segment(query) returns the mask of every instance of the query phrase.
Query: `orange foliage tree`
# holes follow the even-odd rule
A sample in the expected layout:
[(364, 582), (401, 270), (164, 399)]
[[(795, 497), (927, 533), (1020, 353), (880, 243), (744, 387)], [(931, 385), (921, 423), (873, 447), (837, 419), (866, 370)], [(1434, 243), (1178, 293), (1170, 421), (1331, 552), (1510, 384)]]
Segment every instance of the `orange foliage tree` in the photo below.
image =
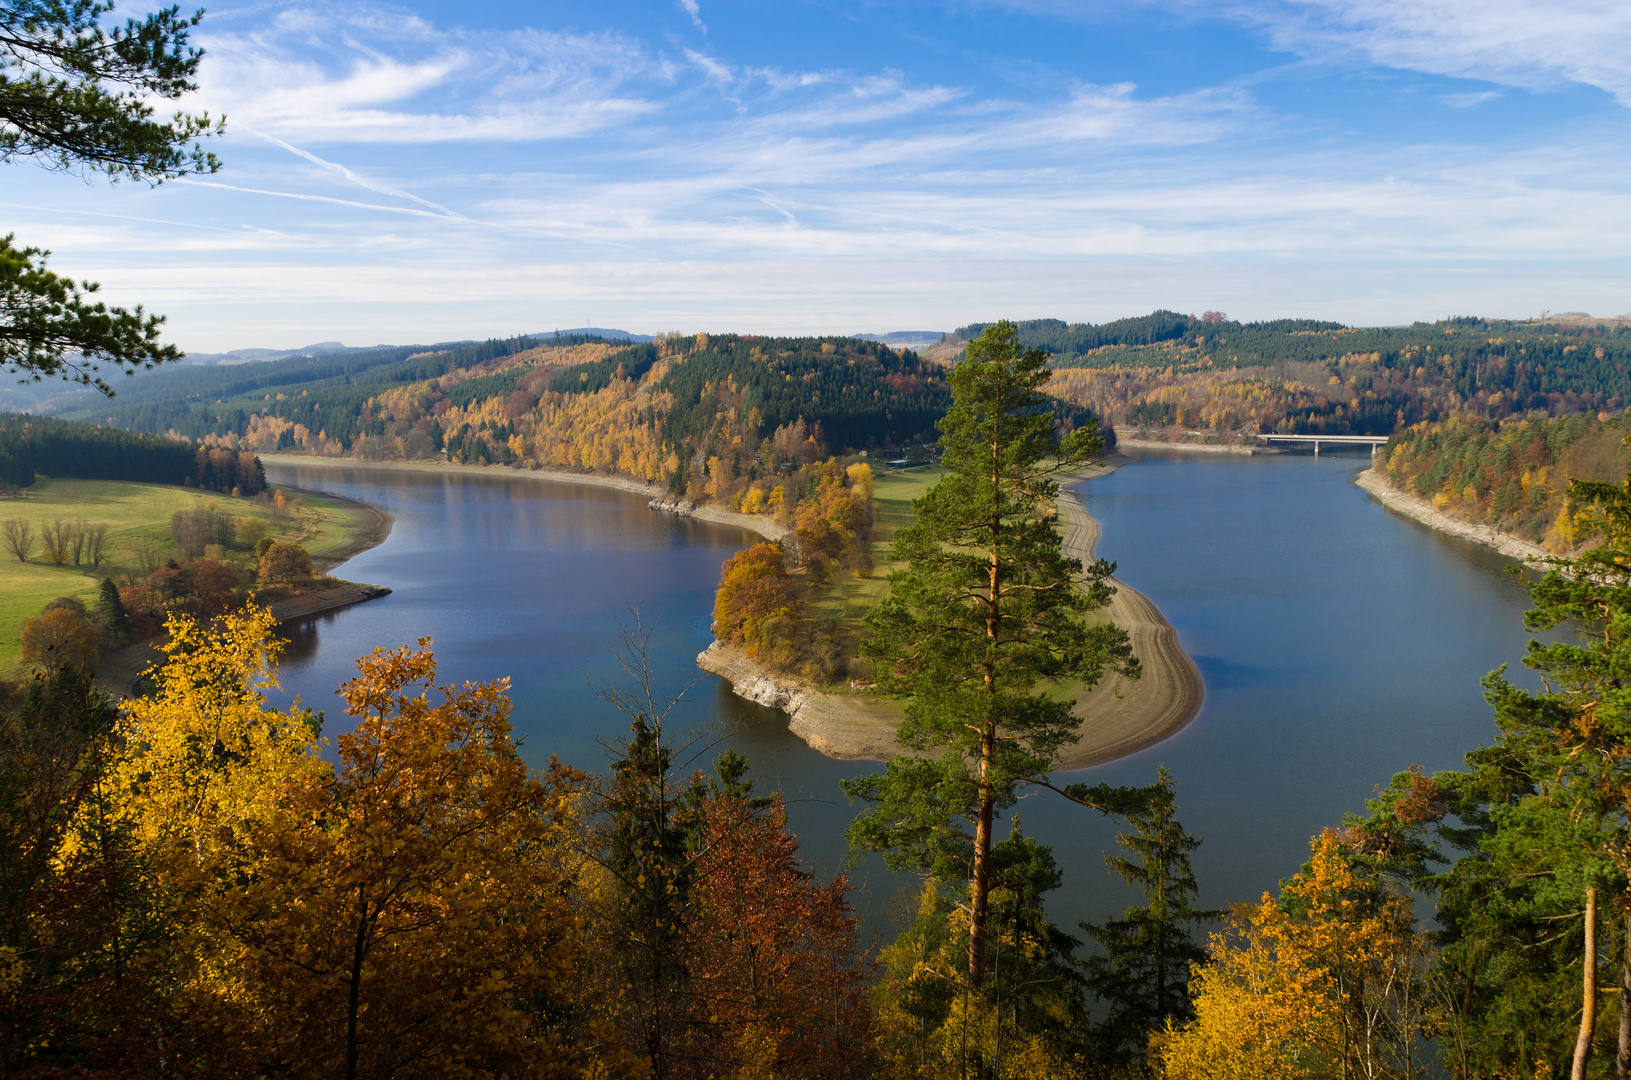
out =
[(66, 608), (56, 608), (26, 622), (21, 631), (21, 658), (24, 663), (33, 664), (49, 675), (64, 667), (87, 668), (94, 664), (98, 655), (98, 632), (89, 622), (75, 612)]
[(1211, 936), (1211, 963), (1198, 971), (1191, 988), (1196, 1019), (1180, 1029), (1170, 1025), (1153, 1040), (1152, 1057), (1165, 1080), (1252, 1080), (1265, 1076), (1389, 1077), (1418, 1075), (1425, 1062), (1423, 980), (1428, 950), (1416, 926), (1410, 899), (1353, 868), (1336, 833), (1328, 830), (1313, 840), (1311, 864), (1286, 884), (1278, 901), (1266, 893), (1258, 906), (1238, 905), (1230, 930)]
[(793, 660), (798, 620), (802, 613), (803, 602), (799, 585), (787, 574), (784, 550), (777, 544), (761, 543), (734, 556), (724, 564), (716, 599), (713, 630), (718, 640), (743, 644), (750, 658), (786, 665)]
[(745, 792), (725, 790), (703, 801), (697, 819), (696, 917), (691, 928), (691, 989), (707, 1007), (706, 1042), (719, 1065), (746, 1065), (756, 1052), (773, 1063), (777, 1075), (836, 1079), (862, 1075), (870, 1039), (866, 986), (872, 966), (858, 945), (858, 919), (848, 903), (849, 884), (842, 876), (823, 886), (799, 865), (797, 839), (787, 828), (786, 810), (778, 796), (760, 809)]
[(506, 681), (437, 687), (435, 659), (422, 638), (419, 649), (376, 650), (358, 662), (359, 676), (340, 690), (359, 727), (338, 739), (339, 772), (296, 778), (275, 814), (244, 838), (235, 875), (205, 916), (222, 949), (196, 990), (192, 1010), (199, 1039), (257, 1073), (336, 1076), (575, 1075), (577, 1071), (554, 1026), (572, 961), (568, 944), (573, 917), (564, 893), (573, 866), (565, 853), (581, 776), (555, 764), (542, 779), (528, 771), (511, 742)]

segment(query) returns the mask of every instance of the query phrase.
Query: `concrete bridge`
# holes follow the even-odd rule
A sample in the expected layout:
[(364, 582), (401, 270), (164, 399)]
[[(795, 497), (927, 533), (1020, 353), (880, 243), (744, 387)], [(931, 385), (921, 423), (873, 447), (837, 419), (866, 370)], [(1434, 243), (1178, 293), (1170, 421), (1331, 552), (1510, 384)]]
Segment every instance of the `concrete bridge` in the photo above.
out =
[(1307, 444), (1312, 443), (1316, 456), (1320, 453), (1321, 443), (1339, 445), (1358, 444), (1371, 446), (1373, 455), (1376, 447), (1383, 445), (1388, 441), (1389, 436), (1349, 435), (1268, 434), (1259, 434), (1255, 437), (1268, 443), (1283, 442)]

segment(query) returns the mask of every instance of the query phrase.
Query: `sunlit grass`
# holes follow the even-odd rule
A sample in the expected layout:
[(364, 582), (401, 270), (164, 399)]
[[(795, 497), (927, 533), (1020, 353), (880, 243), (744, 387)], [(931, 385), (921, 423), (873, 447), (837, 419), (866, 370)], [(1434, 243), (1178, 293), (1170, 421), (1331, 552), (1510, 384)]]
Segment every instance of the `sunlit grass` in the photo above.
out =
[[(15, 678), (21, 669), (19, 637), (23, 623), (37, 615), (45, 604), (59, 597), (73, 597), (91, 606), (104, 576), (122, 584), (134, 571), (134, 543), (155, 542), (171, 555), (170, 520), (177, 511), (213, 503), (227, 517), (261, 516), (270, 522), (273, 536), (297, 540), (315, 555), (343, 543), (354, 516), (345, 506), (318, 495), (300, 495), (291, 510), (280, 513), (270, 503), (170, 485), (41, 478), (22, 497), (0, 500), (0, 521), (15, 518), (32, 523), (36, 539), (29, 563), (19, 563), (8, 550), (0, 550), (0, 677)], [(45, 559), (39, 537), (43, 527), (59, 519), (108, 525), (104, 563), (99, 567), (50, 564)]]

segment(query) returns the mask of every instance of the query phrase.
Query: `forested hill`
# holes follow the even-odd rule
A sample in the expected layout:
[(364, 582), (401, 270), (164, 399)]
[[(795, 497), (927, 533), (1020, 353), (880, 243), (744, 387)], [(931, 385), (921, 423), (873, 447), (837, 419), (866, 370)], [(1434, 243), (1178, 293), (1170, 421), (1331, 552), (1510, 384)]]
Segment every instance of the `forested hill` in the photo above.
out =
[[(1359, 328), (1299, 318), (1242, 324), (1211, 313), (1202, 319), (1162, 309), (1147, 316), (1094, 325), (1043, 319), (1019, 323), (1022, 342), (1053, 353), (1054, 394), (1092, 409), (1113, 423), (1152, 429), (1387, 434), (1419, 422), (1459, 416), (1493, 420), (1539, 412), (1551, 415), (1620, 410), (1631, 403), (1631, 322), (1620, 320), (1508, 321), (1466, 317), (1400, 327)], [(984, 324), (972, 324), (956, 332), (961, 339), (977, 333)]]
[[(828, 455), (874, 451), (893, 453), (932, 442), (949, 400), (944, 366), (881, 343), (841, 336), (784, 338), (697, 334), (638, 344), (589, 336), (508, 339), (438, 350), (397, 349), (216, 368), (184, 369), (141, 380), (98, 408), (98, 421), (135, 430), (207, 440), (211, 445), (380, 460), (445, 457), (455, 462), (594, 471), (629, 476), (701, 498), (724, 498), (745, 489), (745, 482), (807, 465)], [(1079, 406), (1061, 403), (1064, 426), (1098, 425), (1096, 418)]]
[(30, 487), (41, 474), (51, 477), (126, 481), (194, 486), (245, 495), (259, 494), (265, 487), (264, 472), (258, 459), (250, 453), (54, 418), (0, 412), (0, 491)]
[[(167, 368), (118, 385), (114, 400), (97, 399), (82, 408), (62, 412), (65, 417), (158, 434), (172, 432), (195, 439), (241, 433), (252, 414), (273, 415), (329, 431), (330, 436), (349, 446), (355, 434), (362, 404), (377, 393), (406, 384), (481, 365), (539, 346), (537, 340), (522, 338), (452, 346), (402, 346), (355, 353), (308, 356), (228, 366)], [(553, 345), (572, 346), (606, 339), (574, 337), (550, 340)]]

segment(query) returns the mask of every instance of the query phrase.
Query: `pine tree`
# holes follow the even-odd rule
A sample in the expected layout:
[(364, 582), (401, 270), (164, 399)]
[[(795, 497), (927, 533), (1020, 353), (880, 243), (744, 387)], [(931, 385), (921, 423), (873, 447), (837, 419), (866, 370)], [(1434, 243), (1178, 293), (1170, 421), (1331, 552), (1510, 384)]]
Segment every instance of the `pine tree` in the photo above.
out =
[[(84, 1), (21, 0), (0, 6), (0, 66), (8, 71), (0, 98), (0, 162), (32, 158), (53, 169), (157, 183), (191, 173), (213, 173), (220, 163), (193, 140), (221, 132), (207, 114), (178, 113), (165, 123), (154, 119), (153, 99), (177, 99), (194, 89), (202, 51), (189, 45), (189, 35), (203, 15), (180, 16), (173, 6), (109, 29), (101, 21), (114, 5)], [(57, 375), (113, 393), (96, 372), (101, 361), (130, 372), (180, 358), (180, 351), (157, 340), (163, 318), (91, 301), (99, 286), (55, 274), (45, 267), (49, 251), (13, 245), (13, 235), (0, 236), (0, 369), (34, 380)]]
[(896, 533), (893, 556), (905, 566), (891, 575), (891, 596), (867, 617), (874, 634), (862, 651), (878, 660), (880, 686), (908, 699), (897, 739), (923, 756), (904, 756), (887, 763), (886, 772), (845, 782), (846, 793), (873, 806), (849, 830), (852, 851), (883, 851), (891, 867), (916, 869), (945, 880), (964, 876), (970, 888), (969, 985), (977, 991), (984, 984), (994, 818), (1027, 786), (1053, 787), (1048, 777), (1062, 749), (1079, 738), (1071, 700), (1048, 694), (1048, 685), (1072, 681), (1092, 687), (1108, 672), (1135, 678), (1139, 670), (1124, 630), (1083, 617), (1110, 602), (1112, 565), (1101, 559), (1088, 568), (1064, 555), (1052, 515), (1058, 475), (1080, 467), (1103, 448), (1097, 431), (1082, 429), (1060, 438), (1042, 385), (1048, 377), (1047, 353), (1021, 347), (1014, 324), (1004, 321), (987, 327), (949, 377), (954, 402), (940, 426), (945, 477), (914, 505), (915, 522)]
[(1192, 1018), (1189, 990), (1190, 967), (1206, 960), (1206, 953), (1191, 936), (1197, 923), (1219, 917), (1221, 913), (1194, 908), (1199, 889), (1188, 859), (1201, 841), (1185, 831), (1175, 815), (1174, 782), (1163, 766), (1146, 802), (1125, 814), (1134, 831), (1121, 833), (1117, 840), (1126, 854), (1104, 858), (1120, 877), (1143, 890), (1147, 904), (1127, 909), (1122, 917), (1100, 924), (1080, 923), (1081, 929), (1098, 945), (1100, 952), (1086, 961), (1088, 989), (1109, 1008), (1098, 1034), (1109, 1059), (1125, 1062), (1141, 1057), (1149, 1035), (1170, 1021), (1180, 1025)]

